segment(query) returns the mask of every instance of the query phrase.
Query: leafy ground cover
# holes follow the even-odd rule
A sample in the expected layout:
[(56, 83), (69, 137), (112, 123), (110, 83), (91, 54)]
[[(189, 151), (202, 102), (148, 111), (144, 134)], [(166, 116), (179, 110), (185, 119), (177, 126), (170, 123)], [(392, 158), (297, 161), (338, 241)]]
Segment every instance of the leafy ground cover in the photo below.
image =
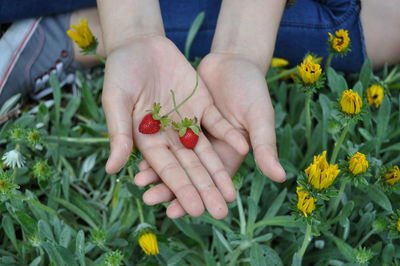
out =
[[(400, 73), (398, 67), (385, 68), (379, 73), (372, 73), (371, 64), (367, 60), (359, 74), (344, 75), (329, 67), (325, 68), (321, 76), (326, 80), (317, 87), (308, 87), (290, 77), (297, 69), (284, 70), (280, 67), (273, 68), (268, 72), (267, 78), (276, 113), (276, 129), (280, 159), (287, 172), (288, 180), (282, 184), (270, 182), (256, 167), (253, 156), (250, 152), (234, 178), (237, 191), (237, 200), (229, 205), (229, 216), (222, 220), (214, 220), (207, 213), (198, 218), (167, 219), (164, 206), (145, 206), (140, 199), (143, 191), (131, 183), (141, 157), (139, 150), (133, 153), (126, 167), (114, 175), (105, 174), (104, 167), (109, 151), (105, 118), (100, 103), (104, 69), (100, 68), (77, 74), (77, 80), (71, 88), (61, 88), (56, 78), (52, 77), (53, 96), (37, 104), (27, 103), (15, 109), (18, 97), (12, 99), (0, 109), (1, 118), (0, 141), (1, 166), (0, 173), (0, 210), (1, 216), (0, 243), (0, 265), (261, 265), (400, 265), (400, 259), (400, 193), (399, 186), (400, 172), (395, 166), (400, 164)], [(157, 235), (158, 255), (146, 255), (149, 249), (142, 250), (138, 240), (144, 223), (150, 226), (145, 229)], [(381, 85), (383, 92), (380, 104), (370, 104), (367, 96), (373, 84)], [(357, 99), (349, 105), (342, 103), (344, 92), (350, 89), (360, 97), (361, 104)], [(322, 158), (325, 150), (330, 159), (329, 163)], [(369, 96), (374, 100), (381, 96), (377, 92)], [(362, 153), (366, 157), (353, 157), (357, 152)], [(335, 168), (335, 174), (324, 171)], [(322, 183), (325, 177), (331, 178), (328, 182)], [(14, 115), (5, 116), (12, 109)], [(354, 106), (353, 113), (346, 109)]]

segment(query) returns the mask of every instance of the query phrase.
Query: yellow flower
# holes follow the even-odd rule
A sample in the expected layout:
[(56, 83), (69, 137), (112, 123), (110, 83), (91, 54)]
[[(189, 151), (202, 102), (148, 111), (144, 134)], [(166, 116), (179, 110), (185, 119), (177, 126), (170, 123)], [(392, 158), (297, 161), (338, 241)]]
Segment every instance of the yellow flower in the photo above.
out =
[(303, 189), (303, 187), (297, 187), (297, 191), (298, 201), (297, 206), (298, 210), (302, 212), (305, 217), (306, 217), (312, 213), (316, 208), (315, 202), (318, 201), (314, 198), (309, 196), (307, 192), (301, 191), (299, 191)]
[(374, 105), (378, 108), (381, 104), (383, 100), (384, 96), (384, 90), (382, 86), (377, 84), (374, 84), (367, 89), (366, 94), (366, 98), (369, 105), (376, 104)]
[(400, 233), (400, 217), (397, 221), (397, 229)]
[(69, 36), (81, 49), (86, 50), (94, 48), (97, 43), (96, 39), (94, 37), (88, 25), (88, 21), (86, 17), (84, 20), (80, 20), (78, 25), (71, 25), (71, 29), (68, 30), (67, 33)]
[(384, 176), (384, 181), (388, 184), (393, 185), (399, 182), (400, 180), (400, 170), (398, 166), (396, 165), (391, 169), (386, 172)]
[(348, 90), (343, 91), (342, 96), (340, 103), (342, 112), (351, 115), (357, 114), (361, 112), (362, 102), (362, 100), (358, 93), (354, 91), (350, 89)]
[(313, 84), (317, 82), (322, 72), (322, 68), (321, 68), (320, 64), (316, 63), (314, 59), (311, 55), (308, 55), (304, 60), (301, 64), (301, 65), (297, 67), (299, 75), (304, 84)]
[(348, 48), (350, 43), (350, 39), (348, 33), (348, 31), (343, 29), (341, 29), (335, 32), (335, 36), (330, 33), (328, 33), (329, 35), (329, 41), (332, 49), (337, 52), (340, 53), (345, 52)]
[(330, 187), (335, 180), (340, 171), (338, 168), (338, 165), (332, 165), (327, 162), (326, 157), (326, 150), (320, 155), (314, 156), (314, 160), (305, 171), (308, 177), (308, 181), (315, 189), (322, 190)]
[(365, 155), (359, 152), (357, 152), (349, 159), (348, 164), (348, 168), (353, 175), (358, 175), (366, 172), (367, 169), (369, 165), (368, 160), (367, 160)]
[(271, 66), (273, 68), (278, 68), (287, 66), (289, 64), (289, 60), (288, 62), (287, 60), (282, 58), (278, 58), (274, 57), (273, 59), (272, 57)]
[(147, 232), (145, 233), (140, 235), (139, 239), (138, 240), (139, 244), (142, 249), (146, 254), (147, 255), (155, 255), (159, 254), (158, 244), (157, 242), (157, 238), (155, 234), (151, 232)]

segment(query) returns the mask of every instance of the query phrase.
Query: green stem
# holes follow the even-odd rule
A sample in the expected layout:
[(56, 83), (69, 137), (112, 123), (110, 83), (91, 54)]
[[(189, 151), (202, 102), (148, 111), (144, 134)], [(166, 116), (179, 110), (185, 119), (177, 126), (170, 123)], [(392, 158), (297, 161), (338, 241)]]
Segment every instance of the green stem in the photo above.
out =
[(106, 62), (106, 58), (103, 57), (97, 53), (95, 53), (96, 58), (102, 63), (105, 64)]
[(305, 104), (305, 120), (306, 128), (305, 130), (308, 147), (310, 146), (311, 140), (311, 125), (312, 127), (311, 116), (310, 108), (312, 93), (308, 92), (306, 93)]
[(267, 83), (269, 83), (280, 79), (286, 77), (286, 76), (296, 72), (297, 71), (297, 67), (296, 67), (289, 69), (282, 72), (276, 75), (269, 78), (267, 78)]
[(346, 179), (342, 179), (338, 194), (335, 200), (333, 205), (332, 206), (332, 213), (331, 217), (333, 218), (335, 215), (337, 211), (337, 209), (341, 200), (343, 196), (343, 194), (345, 190), (345, 188), (348, 182), (348, 179), (344, 178)]
[(99, 143), (109, 143), (109, 138), (102, 137), (84, 138), (65, 137), (53, 136), (48, 136), (44, 138), (45, 141), (52, 142), (58, 142), (63, 141), (61, 142), (78, 143), (94, 144)]
[(182, 121), (182, 119), (183, 119), (179, 111), (176, 106), (176, 101), (175, 94), (173, 90), (171, 90), (172, 97), (173, 103), (173, 105), (174, 109)]
[(377, 232), (374, 230), (373, 230), (371, 231), (366, 235), (362, 238), (358, 244), (358, 247), (361, 247), (364, 242), (370, 237)]
[(238, 190), (237, 195), (237, 203), (239, 215), (240, 223), (240, 233), (243, 235), (245, 235), (246, 231), (246, 221), (244, 213), (244, 211), (240, 195)]
[(339, 138), (335, 144), (334, 150), (331, 159), (330, 164), (334, 164), (336, 160), (342, 144), (345, 138), (349, 128), (350, 124), (350, 123), (348, 120)]
[(135, 199), (139, 215), (140, 224), (141, 223), (145, 223), (143, 212), (143, 210), (140, 200), (136, 198), (137, 199)]
[(312, 238), (311, 233), (312, 225), (307, 223), (306, 231), (305, 234), (303, 242), (301, 247), (298, 253), (299, 258), (302, 259), (309, 244)]
[(195, 86), (192, 91), (190, 95), (186, 97), (183, 101), (171, 110), (164, 116), (167, 116), (171, 114), (171, 113), (177, 110), (191, 98), (194, 94), (198, 86), (199, 80), (199, 76), (196, 72), (196, 82)]
[(333, 53), (329, 53), (329, 55), (327, 59), (325, 67), (325, 70), (326, 72), (331, 65), (334, 54)]

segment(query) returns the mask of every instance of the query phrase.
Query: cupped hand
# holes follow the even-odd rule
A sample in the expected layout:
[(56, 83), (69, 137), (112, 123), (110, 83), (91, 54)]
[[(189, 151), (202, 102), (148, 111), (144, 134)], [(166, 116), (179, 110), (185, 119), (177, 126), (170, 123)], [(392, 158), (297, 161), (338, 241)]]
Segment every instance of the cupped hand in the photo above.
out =
[[(211, 53), (203, 59), (198, 69), (200, 76), (207, 86), (217, 107), (223, 115), (234, 127), (242, 132), (245, 137), (250, 139), (257, 165), (265, 175), (275, 182), (283, 182), (285, 178), (285, 172), (279, 162), (276, 146), (274, 112), (263, 72), (253, 63), (248, 60), (237, 55)], [(232, 175), (240, 165), (244, 156), (234, 151), (228, 144), (221, 141), (211, 139), (213, 145), (228, 171)], [(157, 203), (169, 201), (174, 198), (174, 194), (162, 183), (146, 191), (145, 197)], [(135, 183), (141, 186), (160, 181), (156, 174), (147, 163), (143, 162), (140, 166), (143, 170), (135, 177)], [(176, 218), (186, 214), (179, 199), (173, 201), (169, 207), (169, 212)], [(163, 190), (166, 194), (155, 193)]]
[[(173, 106), (170, 90), (174, 90), (178, 103), (187, 97), (193, 89), (196, 79), (196, 72), (172, 42), (161, 36), (148, 36), (135, 39), (113, 50), (108, 56), (105, 71), (105, 78), (102, 99), (111, 141), (111, 153), (106, 166), (107, 173), (117, 173), (129, 159), (134, 142), (142, 153), (149, 166), (161, 179), (168, 189), (179, 200), (181, 209), (190, 215), (195, 217), (201, 215), (205, 207), (214, 218), (222, 218), (226, 216), (227, 210), (226, 201), (232, 201), (235, 197), (235, 191), (229, 176), (217, 154), (204, 134), (200, 133), (199, 142), (193, 150), (186, 149), (180, 142), (176, 131), (169, 126), (165, 131), (150, 135), (141, 134), (138, 130), (140, 122), (155, 102), (160, 103), (162, 107), (160, 114), (165, 115)], [(201, 125), (210, 135), (232, 145), (239, 154), (246, 154), (248, 150), (248, 145), (244, 137), (225, 120), (214, 105), (212, 98), (201, 79), (195, 94), (179, 109), (183, 116), (191, 118), (196, 117)], [(174, 113), (169, 117), (179, 123), (178, 116)], [(150, 199), (145, 201), (149, 204), (155, 204)]]

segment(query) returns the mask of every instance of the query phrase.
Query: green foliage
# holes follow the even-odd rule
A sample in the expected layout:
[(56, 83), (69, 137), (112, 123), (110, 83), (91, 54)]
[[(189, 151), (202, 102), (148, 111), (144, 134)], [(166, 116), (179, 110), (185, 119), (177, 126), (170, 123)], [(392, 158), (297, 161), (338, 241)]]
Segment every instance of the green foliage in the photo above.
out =
[[(107, 175), (104, 168), (109, 151), (105, 117), (99, 103), (103, 77), (102, 69), (94, 69), (90, 75), (78, 74), (81, 94), (75, 95), (62, 91), (55, 77), (50, 78), (55, 92), (53, 97), (24, 112), (18, 119), (5, 123), (0, 130), (1, 157), (18, 146), (26, 161), (21, 168), (9, 168), (1, 163), (0, 178), (1, 193), (0, 265), (244, 265), (340, 265), (345, 263), (379, 265), (400, 264), (399, 234), (396, 230), (396, 222), (400, 215), (397, 211), (400, 207), (400, 191), (397, 186), (390, 187), (381, 181), (384, 170), (399, 163), (400, 139), (400, 95), (398, 89), (390, 89), (379, 109), (367, 107), (361, 121), (352, 125), (337, 157), (344, 162), (357, 151), (367, 154), (370, 167), (362, 182), (356, 182), (343, 171), (318, 207), (318, 215), (312, 219), (309, 241), (303, 257), (299, 255), (307, 225), (299, 213), (295, 215), (297, 182), (315, 155), (325, 150), (331, 153), (340, 135), (343, 122), (335, 109), (335, 105), (342, 91), (350, 87), (364, 94), (373, 77), (385, 79), (385, 73), (372, 74), (371, 64), (366, 62), (359, 76), (344, 76), (330, 67), (327, 72), (327, 85), (311, 98), (312, 130), (312, 142), (307, 144), (304, 137), (304, 93), (287, 80), (276, 80), (268, 84), (276, 113), (276, 131), (280, 159), (287, 173), (288, 180), (282, 184), (273, 183), (256, 167), (252, 153), (247, 156), (234, 179), (238, 191), (237, 200), (229, 205), (229, 216), (222, 220), (215, 220), (208, 214), (195, 218), (186, 217), (176, 220), (166, 218), (164, 206), (145, 206), (140, 202), (144, 191), (131, 183), (141, 160), (140, 153), (133, 153), (127, 165), (116, 175)], [(141, 218), (153, 227), (158, 239), (160, 255), (146, 256), (138, 245), (135, 230), (142, 223)], [(336, 212), (334, 202), (343, 180), (347, 180)], [(10, 110), (17, 101), (15, 97), (0, 110)], [(387, 83), (388, 88), (397, 83), (396, 73), (388, 70), (394, 83)]]

